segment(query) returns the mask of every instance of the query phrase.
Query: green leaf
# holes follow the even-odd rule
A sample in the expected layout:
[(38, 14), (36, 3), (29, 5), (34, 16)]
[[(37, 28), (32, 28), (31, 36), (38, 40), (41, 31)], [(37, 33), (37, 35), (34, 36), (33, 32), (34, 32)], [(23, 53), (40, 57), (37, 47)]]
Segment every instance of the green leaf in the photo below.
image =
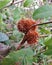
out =
[(8, 56), (5, 57), (1, 64), (2, 65), (15, 65), (16, 62), (22, 63), (19, 65), (24, 65), (22, 64), (26, 65), (24, 64), (28, 65), (32, 65), (33, 57), (33, 50), (32, 52), (31, 48), (25, 48), (27, 49), (22, 49), (18, 51), (11, 52)]
[(52, 37), (50, 36), (48, 36), (45, 40), (44, 44), (48, 46), (52, 46)]
[(4, 33), (0, 32), (0, 42), (5, 42), (3, 41), (9, 40), (8, 36)]
[(6, 40), (4, 43), (4, 44), (8, 45), (12, 45), (11, 44), (10, 40)]
[(19, 20), (21, 17), (22, 12), (21, 8), (16, 8), (13, 12), (13, 17), (15, 21)]
[(33, 16), (34, 19), (44, 18), (52, 16), (52, 5), (45, 5), (41, 7), (34, 11)]
[(13, 31), (13, 36), (16, 37), (16, 41), (18, 42), (23, 38), (23, 34), (20, 32), (16, 30)]
[(50, 34), (50, 30), (46, 29), (41, 27), (40, 30), (41, 33)]
[(33, 2), (33, 0), (25, 0), (24, 5), (24, 7), (30, 6)]
[(52, 55), (52, 37), (48, 37), (45, 41), (44, 43), (48, 48), (45, 53), (47, 55)]
[(6, 26), (6, 22), (5, 24), (2, 20), (0, 23), (0, 31), (5, 31)]
[(0, 9), (7, 5), (11, 0), (0, 0)]
[(2, 22), (2, 14), (0, 12), (0, 22)]

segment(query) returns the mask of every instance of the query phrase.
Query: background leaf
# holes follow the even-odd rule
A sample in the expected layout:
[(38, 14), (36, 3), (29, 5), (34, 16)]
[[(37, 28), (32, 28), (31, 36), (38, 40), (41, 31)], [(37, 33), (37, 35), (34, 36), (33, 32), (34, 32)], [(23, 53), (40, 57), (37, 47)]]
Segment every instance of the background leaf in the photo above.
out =
[(2, 14), (0, 12), (0, 22), (2, 22)]
[(15, 8), (17, 9), (13, 10), (13, 17), (15, 21), (19, 20), (20, 19), (23, 12), (21, 8)]
[(0, 9), (7, 5), (11, 0), (0, 0)]
[(30, 6), (33, 2), (33, 0), (25, 0), (24, 5), (24, 7)]
[(45, 41), (44, 43), (48, 48), (45, 53), (47, 55), (52, 55), (52, 37), (48, 37)]
[(45, 5), (41, 7), (34, 11), (33, 16), (34, 19), (44, 18), (52, 16), (52, 5)]
[(46, 34), (50, 34), (50, 30), (46, 29), (42, 27), (41, 26), (40, 31), (41, 33)]
[[(2, 62), (1, 64), (4, 65), (15, 65), (16, 62), (19, 62), (23, 65), (22, 63), (24, 62), (24, 58), (25, 59), (27, 64), (26, 65), (32, 65), (33, 55), (33, 50), (32, 52), (31, 48), (24, 48), (26, 49), (22, 49), (16, 52), (13, 52), (11, 53), (7, 56), (6, 57)], [(25, 65), (25, 62), (24, 64)]]
[(23, 34), (20, 32), (16, 30), (13, 31), (13, 36), (14, 36), (17, 42), (18, 42), (23, 38)]
[(9, 40), (8, 36), (4, 33), (0, 32), (0, 42), (5, 42), (3, 41)]

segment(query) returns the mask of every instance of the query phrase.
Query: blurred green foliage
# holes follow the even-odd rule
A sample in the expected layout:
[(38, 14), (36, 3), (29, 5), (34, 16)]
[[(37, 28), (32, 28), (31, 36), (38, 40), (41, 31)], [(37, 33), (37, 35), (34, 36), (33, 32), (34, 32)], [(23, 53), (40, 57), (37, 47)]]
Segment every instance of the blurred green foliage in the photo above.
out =
[[(25, 0), (22, 4), (21, 6), (15, 5), (14, 4), (8, 7), (6, 7), (9, 2), (10, 4), (10, 0), (2, 0), (4, 1), (1, 0), (0, 3), (0, 42), (3, 42), (8, 45), (9, 44), (11, 44), (11, 40), (13, 40), (15, 44), (17, 41), (17, 43), (21, 41), (24, 35), (22, 34), (24, 33), (19, 32), (17, 28), (16, 23), (17, 22), (22, 18), (25, 18), (30, 16), (32, 19), (36, 20), (40, 19), (44, 21), (43, 22), (49, 21), (49, 16), (51, 20), (52, 14), (52, 5), (48, 5), (48, 4), (42, 6), (37, 9), (33, 10), (25, 10), (26, 6), (28, 8), (29, 6), (30, 8), (32, 4), (33, 6), (33, 0)], [(21, 65), (32, 65), (32, 59), (33, 59), (35, 59), (33, 60), (37, 62), (38, 58), (37, 56), (34, 58), (33, 57), (33, 53), (32, 49), (28, 48), (28, 50), (26, 47), (25, 49), (21, 49), (21, 50), (9, 53), (9, 55), (4, 58), (1, 65), (12, 65), (10, 64), (15, 65), (16, 62), (20, 61), (21, 63)], [(49, 34), (48, 35), (47, 37), (43, 37), (39, 39), (39, 42), (38, 42), (40, 46), (46, 46), (46, 48), (49, 48), (42, 54), (48, 55), (52, 55), (52, 36), (50, 35), (51, 33), (51, 31), (47, 28), (51, 26), (50, 25), (52, 25), (52, 24), (48, 24), (48, 25), (44, 25), (39, 27), (38, 32), (43, 35), (45, 34), (45, 35)], [(41, 48), (37, 47), (39, 53), (41, 51), (39, 49)], [(42, 59), (45, 59), (44, 55), (42, 55), (43, 56)], [(40, 55), (41, 57), (41, 53), (37, 54)], [(43, 64), (46, 65), (46, 62)], [(42, 23), (42, 22), (43, 21), (39, 22)], [(37, 50), (35, 49), (34, 49), (35, 51)], [(43, 50), (45, 50), (44, 48)]]

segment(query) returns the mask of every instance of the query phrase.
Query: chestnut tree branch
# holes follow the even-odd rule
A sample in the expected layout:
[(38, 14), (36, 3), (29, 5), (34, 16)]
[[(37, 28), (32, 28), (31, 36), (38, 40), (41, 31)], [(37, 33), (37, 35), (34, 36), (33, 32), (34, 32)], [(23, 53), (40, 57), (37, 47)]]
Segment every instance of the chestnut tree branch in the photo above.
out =
[[(52, 23), (52, 21), (51, 21), (49, 22), (48, 22), (37, 24), (32, 25), (29, 30), (33, 27), (36, 26), (38, 26), (48, 24)], [(26, 33), (22, 41), (17, 49), (18, 51), (20, 49), (26, 40), (25, 36), (26, 36), (27, 33)], [(28, 32), (28, 31), (27, 30), (27, 32)], [(47, 35), (46, 36), (47, 38)], [(44, 36), (43, 35), (43, 37), (44, 37)]]
[(52, 23), (52, 21), (49, 22), (47, 22), (38, 24), (34, 24), (30, 27), (29, 31), (32, 27), (37, 26), (48, 24)]
[(3, 8), (9, 7), (13, 5), (18, 4), (24, 1), (16, 1), (16, 2), (13, 0), (12, 3), (11, 3)]

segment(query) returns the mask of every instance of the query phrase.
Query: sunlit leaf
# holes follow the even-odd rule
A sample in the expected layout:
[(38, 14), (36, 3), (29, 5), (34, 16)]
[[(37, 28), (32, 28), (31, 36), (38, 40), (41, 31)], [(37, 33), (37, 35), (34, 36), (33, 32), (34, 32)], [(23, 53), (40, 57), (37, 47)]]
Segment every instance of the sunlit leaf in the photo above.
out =
[(7, 5), (11, 0), (0, 0), (0, 9)]
[(33, 0), (25, 0), (24, 5), (24, 7), (30, 6), (33, 2)]
[(24, 7), (30, 6), (33, 2), (33, 0), (25, 0), (24, 5)]
[(45, 5), (41, 7), (34, 11), (33, 16), (34, 19), (44, 18), (52, 16), (52, 5)]

